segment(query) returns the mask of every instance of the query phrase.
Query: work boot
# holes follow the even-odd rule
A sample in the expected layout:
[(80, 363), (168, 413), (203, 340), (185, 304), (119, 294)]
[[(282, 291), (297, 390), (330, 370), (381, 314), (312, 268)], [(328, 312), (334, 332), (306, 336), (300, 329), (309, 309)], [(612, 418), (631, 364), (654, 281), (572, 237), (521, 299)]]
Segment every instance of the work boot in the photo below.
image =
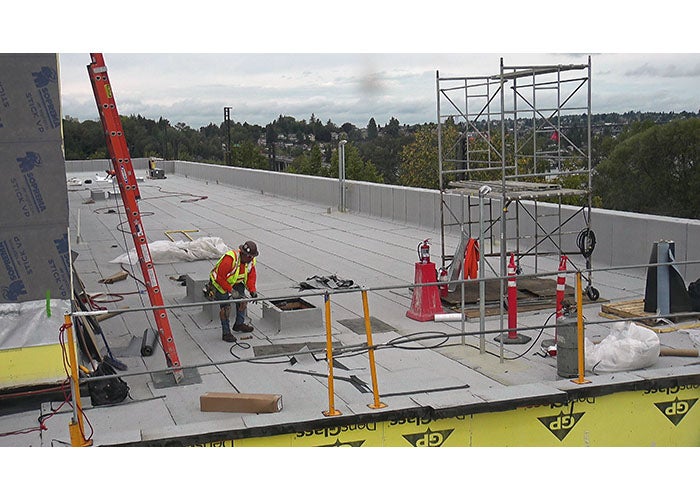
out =
[(222, 334), (222, 340), (226, 342), (235, 343), (237, 340), (235, 336), (231, 333), (229, 332), (227, 332)]
[(234, 324), (233, 329), (234, 331), (248, 333), (253, 332), (254, 328), (251, 326), (244, 323), (240, 323), (242, 324)]

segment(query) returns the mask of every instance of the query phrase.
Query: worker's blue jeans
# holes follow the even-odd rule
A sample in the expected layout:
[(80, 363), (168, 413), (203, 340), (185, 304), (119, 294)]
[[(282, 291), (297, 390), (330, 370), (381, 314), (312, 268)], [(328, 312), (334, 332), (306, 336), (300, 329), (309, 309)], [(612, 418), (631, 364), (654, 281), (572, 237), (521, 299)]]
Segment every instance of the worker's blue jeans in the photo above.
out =
[[(215, 300), (219, 301), (224, 300), (243, 298), (245, 295), (245, 285), (242, 283), (238, 283), (233, 286), (232, 294), (222, 293), (215, 289)], [(245, 313), (247, 304), (239, 302), (235, 303), (236, 309), (236, 315), (235, 324), (238, 325), (245, 323), (246, 315)], [(219, 305), (221, 309), (226, 311), (226, 320), (228, 320), (230, 308), (231, 304), (225, 304), (223, 303)]]

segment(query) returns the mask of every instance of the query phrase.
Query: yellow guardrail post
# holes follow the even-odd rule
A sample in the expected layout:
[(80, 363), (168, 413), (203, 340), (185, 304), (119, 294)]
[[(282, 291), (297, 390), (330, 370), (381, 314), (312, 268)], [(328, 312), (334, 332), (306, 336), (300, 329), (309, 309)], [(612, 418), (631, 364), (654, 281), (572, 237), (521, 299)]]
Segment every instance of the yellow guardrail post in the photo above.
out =
[(368, 405), (369, 408), (376, 409), (385, 408), (387, 405), (379, 401), (379, 395), (375, 361), (372, 334), (367, 295), (367, 289), (361, 290), (362, 297), (365, 326), (367, 340), (369, 360), (372, 383), (374, 402)]
[(84, 447), (92, 445), (92, 440), (85, 439), (85, 435), (82, 414), (82, 407), (80, 399), (80, 391), (77, 359), (71, 321), (69, 314), (64, 314), (64, 326), (67, 333), (70, 370), (71, 391), (73, 402), (73, 416), (69, 425), (69, 432), (72, 446), (77, 447)]
[(580, 271), (576, 273), (576, 288), (577, 310), (578, 343), (578, 379), (571, 381), (575, 383), (580, 384), (591, 383), (584, 378), (585, 368), (584, 334), (583, 316), (582, 281), (581, 273)]
[(332, 342), (331, 323), (331, 311), (330, 296), (326, 292), (324, 296), (325, 308), (326, 332), (326, 341), (327, 345), (326, 350), (326, 354), (328, 365), (328, 381), (329, 403), (329, 409), (322, 412), (326, 416), (336, 416), (342, 413), (334, 408), (334, 390), (333, 367)]

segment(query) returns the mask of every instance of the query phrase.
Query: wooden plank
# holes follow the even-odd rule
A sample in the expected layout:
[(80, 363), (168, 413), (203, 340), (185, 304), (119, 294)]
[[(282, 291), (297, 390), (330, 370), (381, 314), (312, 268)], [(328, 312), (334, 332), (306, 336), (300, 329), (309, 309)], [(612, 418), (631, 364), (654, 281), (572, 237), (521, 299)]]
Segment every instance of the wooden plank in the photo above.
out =
[(635, 299), (631, 300), (623, 301), (601, 305), (601, 311), (608, 314), (623, 318), (654, 316), (653, 314), (645, 312), (643, 299)]
[(619, 319), (640, 318), (635, 320), (636, 323), (651, 329), (658, 333), (664, 333), (687, 328), (697, 328), (700, 323), (691, 321), (683, 323), (673, 321), (672, 324), (659, 325), (654, 313), (644, 312), (644, 303), (643, 299), (633, 299), (614, 303), (602, 304), (599, 316), (609, 319)]

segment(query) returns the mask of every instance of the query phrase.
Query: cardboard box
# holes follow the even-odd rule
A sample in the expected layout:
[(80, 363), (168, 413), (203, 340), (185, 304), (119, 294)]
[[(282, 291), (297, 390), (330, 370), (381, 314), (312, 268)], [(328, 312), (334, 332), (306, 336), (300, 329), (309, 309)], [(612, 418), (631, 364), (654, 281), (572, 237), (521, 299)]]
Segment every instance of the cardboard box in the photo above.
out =
[(223, 412), (246, 413), (274, 413), (282, 410), (282, 396), (273, 394), (252, 394), (209, 392), (200, 396), (200, 409), (204, 412)]

